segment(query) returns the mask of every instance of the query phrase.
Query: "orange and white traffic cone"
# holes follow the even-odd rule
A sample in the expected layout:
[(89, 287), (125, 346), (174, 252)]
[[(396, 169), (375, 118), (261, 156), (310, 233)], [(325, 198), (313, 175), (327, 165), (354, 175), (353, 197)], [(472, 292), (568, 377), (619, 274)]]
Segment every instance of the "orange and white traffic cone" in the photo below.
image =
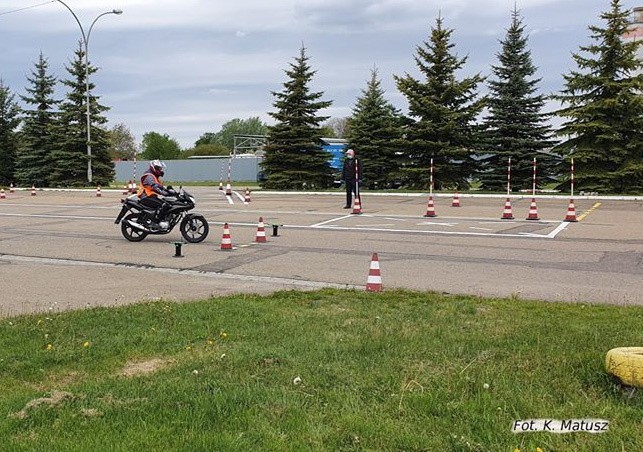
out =
[(102, 196), (101, 192), (101, 188), (102, 187), (98, 186), (96, 192), (96, 197), (100, 197)]
[(528, 215), (527, 220), (539, 220), (537, 209), (537, 207), (535, 198), (532, 198)]
[(575, 200), (571, 199), (568, 207), (567, 214), (564, 220), (566, 222), (577, 222), (575, 206), (574, 201)]
[(219, 184), (219, 188), (217, 188), (221, 191), (223, 191), (223, 184), (221, 180), (220, 180)]
[(452, 207), (460, 207), (460, 197), (458, 192), (455, 192), (452, 202)]
[(378, 254), (377, 253), (373, 253), (370, 266), (365, 290), (369, 292), (378, 292), (382, 291), (382, 284)]
[(504, 210), (501, 219), (509, 219), (513, 221), (514, 217), (512, 213), (512, 208), (510, 198), (507, 198), (505, 204)]
[(231, 184), (229, 183), (227, 183), (225, 193), (226, 196), (231, 196), (232, 194)]
[(258, 226), (256, 234), (256, 239), (254, 240), (258, 243), (264, 243), (268, 240), (266, 240), (265, 228), (263, 220), (263, 216), (259, 218)]
[(130, 179), (129, 187), (129, 191), (131, 194), (135, 194), (137, 191), (137, 186), (135, 182), (131, 180)]
[(126, 184), (125, 183), (124, 188), (122, 194), (125, 195), (130, 193), (131, 188), (129, 184), (130, 183)]
[(0, 199), (5, 199), (6, 197), (5, 191), (3, 187), (1, 190), (0, 188)]
[(244, 200), (245, 203), (250, 203), (251, 201), (250, 192), (248, 188), (246, 188)]
[(220, 247), (221, 250), (233, 250), (230, 232), (228, 223), (224, 223), (224, 226), (222, 239)]
[(427, 207), (427, 211), (424, 217), (436, 217), (437, 215), (435, 211), (434, 201), (433, 200), (432, 196), (429, 196)]
[(362, 213), (361, 208), (361, 203), (360, 196), (356, 196), (354, 200), (353, 207), (351, 214), (360, 214)]
[(31, 191), (31, 196), (36, 196), (36, 193), (35, 184), (32, 184)]
[(10, 184), (9, 193), (14, 193), (15, 190), (14, 187), (13, 183)]

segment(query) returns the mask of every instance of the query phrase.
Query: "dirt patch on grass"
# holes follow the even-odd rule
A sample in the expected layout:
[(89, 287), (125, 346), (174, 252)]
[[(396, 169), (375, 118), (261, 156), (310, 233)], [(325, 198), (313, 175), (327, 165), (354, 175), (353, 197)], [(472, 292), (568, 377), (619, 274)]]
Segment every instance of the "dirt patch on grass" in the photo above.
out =
[(173, 365), (175, 361), (171, 359), (152, 358), (153, 359), (142, 361), (128, 361), (119, 374), (126, 377), (132, 377), (154, 373), (159, 370)]
[(8, 414), (10, 418), (19, 419), (26, 419), (29, 415), (30, 411), (42, 405), (46, 405), (51, 407), (55, 407), (60, 405), (66, 401), (74, 399), (74, 394), (67, 392), (54, 390), (49, 397), (43, 397), (31, 400), (26, 404), (24, 408), (17, 412)]

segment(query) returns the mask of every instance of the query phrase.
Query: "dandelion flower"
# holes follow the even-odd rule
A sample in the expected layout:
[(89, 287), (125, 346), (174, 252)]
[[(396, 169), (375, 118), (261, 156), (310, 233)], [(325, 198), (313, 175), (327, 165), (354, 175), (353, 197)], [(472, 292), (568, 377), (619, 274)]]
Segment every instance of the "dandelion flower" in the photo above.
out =
[(53, 345), (50, 343), (49, 342), (46, 346), (46, 350), (50, 351), (51, 350), (53, 349)]
[(223, 331), (220, 333), (220, 337), (225, 339), (227, 337), (227, 333)]
[(89, 341), (85, 341), (83, 344), (83, 347), (89, 347), (90, 343)]

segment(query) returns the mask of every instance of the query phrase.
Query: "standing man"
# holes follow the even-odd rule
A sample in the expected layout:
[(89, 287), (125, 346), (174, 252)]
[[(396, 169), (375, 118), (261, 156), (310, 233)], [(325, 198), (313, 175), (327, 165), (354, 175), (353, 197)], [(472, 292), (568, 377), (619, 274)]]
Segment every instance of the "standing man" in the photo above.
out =
[(345, 182), (346, 190), (346, 203), (343, 209), (350, 209), (352, 206), (353, 193), (355, 197), (359, 196), (358, 189), (358, 185), (361, 181), (361, 169), (357, 163), (355, 157), (355, 153), (353, 149), (348, 149), (345, 154), (342, 173), (342, 181)]

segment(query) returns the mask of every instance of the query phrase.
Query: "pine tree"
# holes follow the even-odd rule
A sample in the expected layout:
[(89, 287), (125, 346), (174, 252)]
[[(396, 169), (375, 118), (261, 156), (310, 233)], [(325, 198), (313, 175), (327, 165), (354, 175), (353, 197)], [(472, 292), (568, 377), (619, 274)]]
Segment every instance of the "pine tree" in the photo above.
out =
[(621, 0), (611, 0), (611, 9), (600, 16), (606, 23), (604, 28), (590, 25), (591, 37), (596, 43), (579, 47), (584, 54), (572, 54), (578, 68), (565, 76), (565, 87), (556, 98), (563, 103), (563, 108), (556, 113), (566, 119), (558, 133), (567, 138), (556, 148), (562, 153), (575, 159), (575, 187), (586, 190), (608, 192), (643, 192), (643, 87), (643, 63), (635, 55), (641, 41), (625, 42), (622, 37), (628, 29), (629, 10), (622, 10)]
[(502, 50), (497, 56), (500, 64), (492, 66), (492, 71), (495, 77), (488, 82), (490, 93), (488, 99), (489, 116), (484, 120), (485, 134), (485, 154), (481, 156), (479, 177), (483, 188), (490, 190), (504, 189), (506, 183), (508, 158), (512, 156), (512, 187), (526, 189), (532, 187), (533, 173), (533, 157), (538, 159), (538, 185), (553, 180), (555, 166), (558, 160), (551, 154), (542, 152), (553, 145), (551, 128), (545, 123), (547, 116), (541, 112), (545, 104), (545, 96), (535, 94), (541, 79), (533, 77), (537, 70), (532, 61), (531, 53), (527, 46), (528, 39), (525, 35), (525, 28), (517, 10), (513, 10), (511, 25), (501, 43)]
[(430, 41), (423, 42), (423, 46), (417, 46), (415, 60), (417, 66), (424, 77), (423, 81), (415, 79), (408, 74), (394, 77), (399, 91), (406, 96), (409, 103), (409, 114), (413, 120), (406, 129), (407, 157), (408, 166), (404, 169), (411, 186), (426, 187), (429, 177), (430, 159), (433, 158), (437, 169), (435, 183), (437, 188), (466, 188), (474, 169), (474, 156), (479, 128), (475, 121), (484, 107), (484, 99), (478, 98), (477, 87), (484, 80), (479, 74), (458, 80), (455, 73), (465, 65), (467, 58), (459, 58), (452, 53), (451, 37), (453, 30), (444, 28), (442, 17), (437, 17), (436, 26), (431, 29)]
[(35, 65), (35, 69), (27, 80), (31, 85), (25, 89), (28, 95), (20, 97), (28, 106), (24, 111), (24, 119), (21, 131), (21, 146), (17, 154), (15, 175), (18, 183), (25, 185), (35, 184), (36, 186), (43, 187), (49, 186), (49, 179), (52, 162), (51, 155), (54, 145), (54, 139), (52, 133), (53, 126), (56, 120), (55, 106), (59, 103), (53, 98), (56, 78), (48, 73), (48, 62), (41, 52), (38, 61)]
[(353, 109), (353, 114), (349, 121), (348, 147), (354, 149), (362, 166), (362, 174), (365, 185), (371, 188), (383, 188), (388, 187), (396, 176), (395, 172), (399, 169), (399, 158), (396, 153), (401, 150), (400, 143), (402, 136), (402, 118), (400, 112), (384, 98), (384, 91), (381, 87), (381, 82), (378, 78), (377, 69), (373, 69), (366, 88), (362, 92), (362, 96), (358, 98)]
[(268, 130), (268, 144), (265, 148), (265, 156), (262, 164), (266, 177), (263, 186), (267, 188), (288, 189), (300, 189), (306, 187), (328, 187), (332, 180), (332, 171), (329, 163), (330, 155), (322, 149), (320, 124), (329, 117), (317, 116), (319, 110), (329, 107), (332, 102), (318, 100), (323, 96), (323, 92), (310, 92), (309, 84), (316, 71), (311, 71), (304, 47), (301, 47), (300, 54), (285, 72), (290, 79), (284, 83), (284, 91), (271, 93), (277, 98), (273, 105), (278, 111), (269, 114), (278, 122)]
[[(60, 112), (56, 132), (59, 146), (52, 154), (52, 165), (51, 180), (52, 184), (60, 186), (81, 186), (87, 184), (87, 162), (86, 85), (84, 54), (83, 46), (79, 42), (79, 47), (75, 53), (75, 58), (66, 68), (71, 77), (61, 82), (70, 89), (60, 106)], [(110, 108), (98, 104), (98, 96), (90, 95), (91, 138), (92, 153), (91, 157), (93, 184), (98, 185), (107, 185), (113, 180), (115, 172), (109, 153), (110, 144), (108, 133), (102, 126), (108, 121), (102, 114)], [(88, 71), (90, 75), (98, 70), (89, 64)], [(94, 84), (90, 82), (89, 87), (91, 93), (94, 88)]]
[(20, 113), (20, 108), (15, 101), (15, 95), (11, 93), (9, 87), (5, 85), (3, 80), (0, 78), (0, 184), (7, 185), (14, 181), (14, 177), (16, 158), (19, 142), (17, 129), (21, 122)]

